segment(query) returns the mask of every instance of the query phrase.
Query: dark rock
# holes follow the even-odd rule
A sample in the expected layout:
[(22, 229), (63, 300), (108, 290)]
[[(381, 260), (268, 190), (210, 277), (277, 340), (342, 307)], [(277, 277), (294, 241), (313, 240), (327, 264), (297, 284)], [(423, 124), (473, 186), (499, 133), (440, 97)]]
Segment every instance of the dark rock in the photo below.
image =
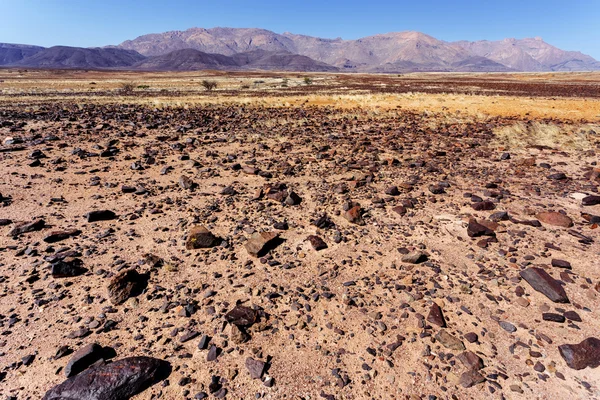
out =
[(477, 202), (472, 204), (472, 208), (477, 211), (486, 211), (493, 210), (497, 207), (496, 206), (493, 202), (489, 201), (480, 201), (482, 202)]
[(43, 240), (47, 243), (53, 243), (61, 241), (66, 239), (70, 237), (77, 236), (82, 233), (81, 232), (81, 231), (77, 229), (71, 229), (73, 230), (59, 231), (54, 231), (45, 236)]
[(185, 190), (191, 190), (195, 188), (196, 184), (188, 177), (184, 175), (181, 175), (178, 181), (179, 186)]
[(491, 221), (496, 222), (505, 221), (509, 220), (509, 216), (508, 212), (504, 211), (499, 211), (501, 212), (496, 212), (490, 215), (489, 218)]
[(139, 274), (135, 269), (131, 269), (122, 271), (113, 277), (108, 285), (108, 295), (111, 302), (115, 305), (121, 304), (131, 297), (134, 297), (142, 293), (147, 285), (147, 276)]
[(443, 328), (446, 326), (446, 323), (441, 309), (438, 304), (434, 302), (431, 307), (429, 313), (427, 317), (427, 321), (433, 324)]
[(307, 239), (311, 244), (316, 251), (323, 250), (321, 249), (325, 249), (329, 246), (323, 241), (323, 239), (318, 236), (314, 235), (310, 235)]
[(543, 313), (542, 316), (543, 320), (548, 321), (561, 323), (565, 322), (565, 317), (562, 315), (554, 313)]
[(588, 338), (578, 344), (567, 344), (559, 346), (559, 352), (569, 367), (576, 370), (580, 370), (587, 367), (594, 368), (600, 366), (600, 339), (594, 338)]
[(427, 261), (428, 259), (427, 255), (424, 253), (419, 251), (416, 251), (412, 252), (402, 256), (401, 261), (405, 263), (416, 264), (418, 264)]
[(596, 195), (591, 195), (582, 199), (582, 205), (587, 206), (591, 206), (600, 204), (600, 196)]
[(569, 303), (569, 300), (564, 289), (559, 282), (550, 276), (547, 272), (540, 268), (532, 267), (520, 272), (520, 276), (528, 282), (532, 287), (532, 288), (548, 297), (551, 301), (559, 303)]
[(284, 202), (285, 202), (285, 204), (292, 206), (301, 204), (302, 200), (301, 197), (294, 192), (292, 191), (290, 191)]
[(556, 173), (548, 176), (548, 179), (553, 180), (562, 180), (567, 179), (567, 176), (563, 173)]
[(461, 376), (459, 381), (461, 385), (465, 388), (469, 388), (478, 384), (482, 383), (486, 380), (485, 377), (475, 370), (471, 370), (464, 372)]
[(10, 231), (8, 235), (14, 237), (19, 236), (22, 234), (42, 230), (45, 226), (45, 221), (41, 219), (27, 223), (23, 223), (16, 226)]
[(80, 259), (76, 258), (68, 257), (53, 263), (51, 267), (51, 271), (53, 278), (60, 278), (73, 277), (81, 275), (87, 272), (87, 269), (82, 267), (83, 263)]
[(113, 363), (90, 368), (56, 386), (47, 392), (42, 400), (124, 400), (140, 393), (155, 383), (167, 377), (170, 373), (170, 366), (168, 362), (148, 357), (133, 357), (120, 360)]
[(459, 354), (457, 357), (465, 367), (469, 370), (478, 370), (484, 368), (483, 360), (479, 356), (474, 353), (470, 351), (466, 351)]
[(582, 320), (578, 313), (574, 311), (568, 311), (564, 313), (564, 317), (569, 320), (577, 322), (582, 322)]
[(249, 372), (252, 379), (261, 379), (265, 369), (266, 363), (262, 361), (253, 359), (254, 358), (247, 358), (245, 362), (245, 365)]
[(478, 223), (475, 219), (470, 219), (468, 225), (467, 229), (467, 233), (469, 237), (491, 236), (495, 236), (495, 233), (491, 230), (483, 225)]
[(208, 229), (203, 226), (196, 226), (191, 229), (188, 235), (186, 243), (186, 249), (190, 250), (195, 249), (209, 248), (214, 247), (220, 244), (222, 240), (211, 233)]
[(99, 345), (95, 343), (91, 343), (81, 348), (75, 352), (67, 364), (64, 370), (65, 376), (68, 378), (78, 374), (88, 368), (99, 360), (103, 359), (103, 348)]
[(255, 323), (258, 316), (256, 311), (251, 308), (245, 306), (237, 305), (230, 311), (225, 315), (225, 320), (230, 323), (242, 327), (249, 327)]
[(275, 232), (254, 232), (251, 236), (246, 243), (245, 247), (249, 254), (253, 256), (258, 257), (268, 253), (272, 245), (276, 243), (279, 235)]
[(92, 222), (104, 221), (108, 220), (112, 220), (116, 218), (116, 214), (112, 211), (108, 210), (99, 210), (97, 211), (93, 211), (89, 212), (84, 216), (87, 218), (87, 222), (91, 223)]
[(554, 267), (569, 269), (571, 269), (572, 268), (570, 263), (567, 261), (556, 259), (552, 259), (551, 264)]
[(390, 186), (392, 187), (388, 187), (385, 191), (385, 194), (392, 196), (398, 196), (400, 193), (397, 186)]

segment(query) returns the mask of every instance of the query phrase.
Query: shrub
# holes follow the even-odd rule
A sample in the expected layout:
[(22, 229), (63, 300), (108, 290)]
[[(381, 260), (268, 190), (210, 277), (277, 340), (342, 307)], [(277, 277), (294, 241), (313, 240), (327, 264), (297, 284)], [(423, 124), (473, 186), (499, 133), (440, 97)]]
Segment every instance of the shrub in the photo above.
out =
[(201, 83), (204, 88), (208, 91), (211, 91), (217, 87), (217, 83), (215, 81), (203, 80)]
[(121, 85), (121, 89), (120, 87), (121, 92), (125, 94), (129, 94), (133, 92), (134, 88), (135, 87), (133, 83), (124, 83), (122, 84)]
[(313, 82), (313, 80), (309, 77), (304, 77), (304, 83), (307, 85), (311, 85)]

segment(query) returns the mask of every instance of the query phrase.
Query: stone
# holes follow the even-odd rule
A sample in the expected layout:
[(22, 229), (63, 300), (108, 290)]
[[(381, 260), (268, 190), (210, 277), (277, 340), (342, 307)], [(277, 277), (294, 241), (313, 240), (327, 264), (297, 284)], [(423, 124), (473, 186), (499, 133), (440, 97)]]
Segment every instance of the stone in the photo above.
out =
[(559, 303), (569, 303), (569, 300), (564, 289), (558, 281), (553, 278), (544, 270), (536, 267), (532, 267), (520, 272), (520, 276), (527, 281), (532, 288), (544, 295), (554, 302)]
[(572, 268), (570, 263), (567, 261), (556, 259), (552, 259), (551, 264), (554, 267), (562, 268), (566, 269), (570, 269)]
[(186, 190), (190, 190), (195, 189), (196, 185), (192, 180), (192, 179), (187, 176), (183, 175), (181, 175), (178, 181), (179, 186), (183, 189)]
[(278, 234), (275, 232), (254, 232), (251, 236), (246, 243), (245, 247), (248, 253), (255, 257), (263, 256), (262, 255), (270, 250), (268, 246), (274, 242), (278, 238)]
[(310, 235), (307, 239), (315, 250), (318, 251), (325, 249), (329, 246), (323, 241), (323, 239), (318, 236), (314, 235)]
[(388, 187), (385, 191), (385, 194), (392, 196), (398, 196), (400, 193), (397, 186), (390, 186), (392, 187)]
[(95, 343), (91, 343), (81, 348), (74, 353), (64, 369), (65, 376), (68, 378), (78, 374), (103, 358), (103, 347)]
[(481, 383), (485, 382), (485, 377), (475, 370), (470, 370), (463, 373), (460, 378), (459, 383), (465, 388), (469, 388)]
[(587, 367), (594, 368), (600, 366), (600, 339), (590, 337), (577, 344), (567, 344), (559, 346), (559, 352), (569, 367), (576, 370), (580, 370)]
[(582, 199), (582, 205), (585, 206), (591, 206), (600, 204), (600, 196), (598, 195), (591, 195)]
[(435, 339), (441, 343), (445, 347), (450, 349), (459, 351), (460, 350), (465, 350), (465, 347), (462, 341), (449, 333), (445, 329), (442, 329), (435, 335)]
[(543, 313), (541, 318), (545, 321), (548, 321), (562, 323), (566, 321), (565, 316), (555, 313)]
[(344, 218), (350, 222), (359, 225), (363, 225), (365, 224), (363, 219), (362, 218), (362, 208), (359, 206), (355, 206), (347, 210), (344, 214)]
[(301, 197), (294, 192), (292, 191), (290, 191), (284, 202), (286, 205), (293, 206), (301, 204), (302, 200)]
[(170, 364), (165, 361), (148, 357), (131, 357), (116, 361), (112, 363), (90, 368), (54, 387), (47, 392), (42, 400), (108, 400), (127, 399), (142, 392), (147, 388), (165, 378), (170, 374)]
[(470, 219), (468, 224), (467, 231), (467, 235), (470, 237), (491, 236), (495, 236), (495, 233), (491, 230), (483, 225), (479, 224), (475, 219)]
[(517, 329), (512, 323), (505, 321), (499, 321), (499, 324), (501, 328), (510, 333), (514, 333)]
[(557, 212), (541, 212), (536, 214), (536, 217), (541, 223), (555, 226), (567, 228), (573, 226), (573, 222), (571, 218), (567, 216)]
[(111, 302), (115, 305), (119, 305), (123, 303), (131, 297), (135, 297), (141, 293), (145, 287), (145, 277), (141, 275), (134, 269), (128, 269), (120, 272), (112, 278), (108, 285), (108, 296)]
[(401, 216), (405, 215), (407, 212), (407, 211), (406, 207), (400, 205), (393, 208), (392, 209), (394, 212)]
[(415, 251), (410, 253), (403, 256), (402, 255), (401, 261), (405, 263), (416, 264), (418, 264), (427, 261), (428, 257), (425, 253), (419, 251)]
[(427, 321), (433, 324), (443, 328), (446, 326), (446, 323), (441, 309), (438, 304), (434, 302), (430, 308), (430, 309), (429, 313), (427, 317)]
[(245, 306), (237, 305), (230, 311), (225, 315), (225, 320), (230, 323), (238, 326), (245, 327), (249, 327), (255, 323), (258, 316), (256, 311), (251, 308)]
[(245, 362), (245, 365), (249, 372), (252, 379), (261, 379), (265, 369), (266, 363), (262, 361), (253, 359), (253, 358), (248, 357)]
[(192, 227), (188, 235), (185, 246), (189, 250), (196, 249), (211, 248), (217, 246), (223, 241), (210, 232), (206, 227), (202, 226), (196, 226)]
[(483, 201), (479, 202), (476, 202), (472, 204), (472, 208), (477, 211), (485, 211), (494, 210), (496, 207), (495, 203), (491, 201)]
[(474, 353), (470, 351), (466, 351), (461, 353), (457, 356), (458, 360), (469, 370), (478, 370), (484, 368), (483, 360), (479, 356)]
[(87, 269), (82, 267), (83, 263), (79, 258), (68, 257), (61, 260), (59, 260), (51, 265), (51, 273), (53, 278), (62, 278), (73, 277), (81, 275), (87, 272)]
[(44, 220), (40, 219), (27, 223), (21, 223), (16, 226), (9, 232), (8, 236), (16, 237), (22, 235), (22, 234), (41, 230), (46, 226)]
[(238, 326), (239, 325), (232, 324), (231, 327), (231, 333), (230, 331), (231, 340), (236, 344), (241, 344), (245, 343), (251, 339), (250, 335), (243, 329)]
[(49, 243), (54, 243), (67, 239), (71, 237), (77, 236), (81, 234), (81, 231), (77, 229), (71, 229), (73, 230), (58, 231), (54, 231), (50, 233), (43, 238), (44, 242)]
[(99, 211), (94, 211), (88, 212), (85, 216), (87, 220), (89, 223), (101, 221), (112, 220), (116, 218), (116, 214), (112, 211), (108, 210), (97, 210)]

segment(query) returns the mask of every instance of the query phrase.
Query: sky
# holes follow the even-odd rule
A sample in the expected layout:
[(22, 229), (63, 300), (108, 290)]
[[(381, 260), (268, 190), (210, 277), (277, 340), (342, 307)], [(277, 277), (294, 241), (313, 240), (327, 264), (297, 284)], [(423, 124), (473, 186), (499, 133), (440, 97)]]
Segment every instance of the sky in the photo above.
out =
[(88, 47), (117, 44), (144, 34), (187, 29), (193, 27), (252, 27), (268, 29), (278, 33), (289, 32), (327, 38), (355, 39), (380, 33), (412, 30), (425, 33), (445, 41), (466, 40), (498, 40), (509, 37), (519, 38), (539, 36), (549, 43), (565, 50), (579, 50), (600, 60), (600, 1), (596, 0), (402, 0), (278, 0), (146, 0), (142, 1), (122, 0), (0, 0), (0, 42), (30, 44), (45, 46), (62, 45)]

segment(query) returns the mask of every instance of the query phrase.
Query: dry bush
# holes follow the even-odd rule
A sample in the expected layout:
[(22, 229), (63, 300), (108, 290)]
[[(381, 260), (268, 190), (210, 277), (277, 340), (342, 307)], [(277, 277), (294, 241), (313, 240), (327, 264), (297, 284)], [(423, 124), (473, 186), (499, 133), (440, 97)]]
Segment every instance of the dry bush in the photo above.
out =
[(556, 149), (573, 150), (588, 150), (594, 147), (597, 147), (600, 142), (600, 125), (596, 124), (565, 124), (561, 125), (550, 123), (544, 123), (533, 121), (527, 122), (518, 122), (512, 125), (494, 129), (495, 139), (495, 144), (507, 148), (524, 148), (534, 146), (544, 146)]
[(207, 91), (211, 91), (217, 87), (217, 82), (208, 80), (203, 80), (201, 83), (201, 84)]
[(127, 83), (122, 83), (120, 87), (120, 91), (124, 94), (131, 94), (134, 90), (135, 86), (133, 83), (125, 82)]

